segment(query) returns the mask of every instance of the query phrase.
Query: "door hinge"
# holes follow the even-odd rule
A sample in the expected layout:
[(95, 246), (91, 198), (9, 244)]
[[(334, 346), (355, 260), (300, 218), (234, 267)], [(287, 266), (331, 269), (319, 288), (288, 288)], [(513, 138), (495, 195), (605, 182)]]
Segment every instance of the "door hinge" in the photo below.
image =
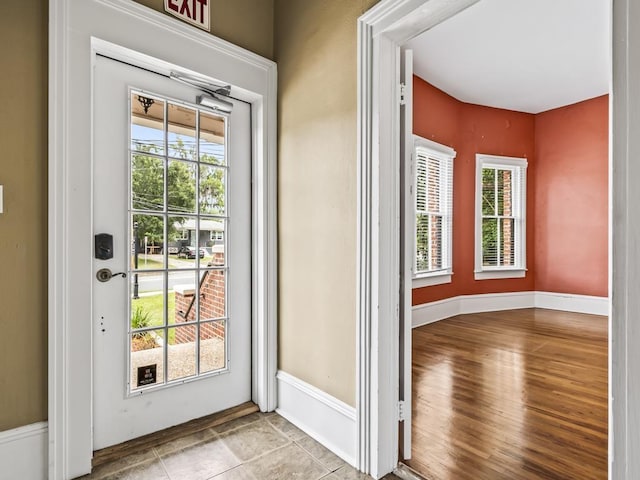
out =
[(400, 400), (398, 403), (398, 421), (401, 422), (405, 421), (405, 404), (404, 400)]
[(406, 87), (405, 83), (402, 83), (401, 82), (399, 92), (400, 90), (400, 105), (404, 105), (406, 104), (405, 97)]

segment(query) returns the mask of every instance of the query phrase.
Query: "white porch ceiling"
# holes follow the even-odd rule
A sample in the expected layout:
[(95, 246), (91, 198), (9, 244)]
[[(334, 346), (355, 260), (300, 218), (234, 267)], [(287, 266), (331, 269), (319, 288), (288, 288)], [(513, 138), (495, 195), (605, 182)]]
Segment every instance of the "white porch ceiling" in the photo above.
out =
[(609, 0), (480, 0), (478, 3), (410, 41), (408, 47), (414, 49), (414, 72), (420, 77), (459, 100), (470, 103), (532, 113), (537, 113), (602, 95), (609, 92), (610, 70), (610, 42), (611, 6)]

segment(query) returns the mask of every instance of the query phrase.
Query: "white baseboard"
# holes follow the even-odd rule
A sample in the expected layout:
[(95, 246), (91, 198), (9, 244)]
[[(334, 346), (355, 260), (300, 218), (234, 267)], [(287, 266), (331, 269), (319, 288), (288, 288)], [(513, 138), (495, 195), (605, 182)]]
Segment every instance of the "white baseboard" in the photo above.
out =
[(348, 405), (313, 386), (283, 371), (279, 371), (277, 375), (278, 387), (278, 413), (351, 465), (355, 467), (357, 441), (356, 412), (355, 408)]
[(525, 308), (530, 308), (534, 306), (534, 292), (509, 292), (511, 293), (467, 295), (464, 295), (420, 305), (414, 306), (412, 310), (412, 327), (414, 328), (431, 323), (460, 314), (464, 314), (516, 309)]
[(41, 480), (46, 479), (48, 474), (48, 433), (47, 422), (40, 422), (6, 431), (0, 432), (0, 479)]
[(463, 295), (442, 300), (414, 306), (412, 310), (412, 327), (414, 328), (457, 315), (464, 314), (516, 309), (535, 307), (598, 315), (609, 315), (609, 301), (608, 297), (602, 297), (546, 292), (534, 292), (528, 291), (491, 294)]
[(609, 298), (583, 295), (569, 294), (549, 292), (535, 292), (535, 307), (539, 308), (543, 308), (573, 312), (607, 316), (609, 315)]

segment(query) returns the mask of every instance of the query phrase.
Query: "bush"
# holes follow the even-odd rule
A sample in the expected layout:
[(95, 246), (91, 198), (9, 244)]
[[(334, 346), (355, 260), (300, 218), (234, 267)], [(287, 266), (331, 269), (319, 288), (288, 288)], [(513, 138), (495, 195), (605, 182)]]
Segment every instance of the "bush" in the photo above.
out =
[[(131, 329), (139, 329), (149, 327), (151, 322), (151, 312), (147, 311), (141, 306), (137, 306), (132, 314), (131, 319)], [(135, 337), (142, 337), (146, 332), (142, 332), (133, 335)]]

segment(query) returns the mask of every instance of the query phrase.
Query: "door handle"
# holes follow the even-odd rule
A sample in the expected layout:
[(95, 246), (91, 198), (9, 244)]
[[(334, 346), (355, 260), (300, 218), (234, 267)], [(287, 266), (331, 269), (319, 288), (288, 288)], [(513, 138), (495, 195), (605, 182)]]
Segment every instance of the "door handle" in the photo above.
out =
[(121, 276), (122, 278), (126, 278), (127, 274), (125, 272), (121, 272), (113, 273), (112, 272), (109, 268), (103, 268), (99, 270), (98, 270), (96, 274), (96, 278), (101, 282), (103, 283), (108, 281), (112, 278), (116, 276)]

